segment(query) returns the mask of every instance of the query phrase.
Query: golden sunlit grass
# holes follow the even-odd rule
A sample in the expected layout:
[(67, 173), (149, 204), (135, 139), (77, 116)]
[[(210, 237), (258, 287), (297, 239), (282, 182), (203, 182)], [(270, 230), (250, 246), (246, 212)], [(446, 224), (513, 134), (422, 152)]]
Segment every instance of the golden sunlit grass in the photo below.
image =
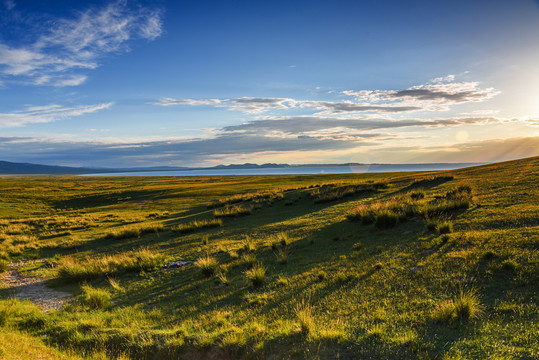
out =
[[(52, 279), (48, 286), (73, 294), (73, 301), (62, 311), (43, 312), (33, 304), (8, 299), (16, 291), (0, 287), (0, 338), (15, 343), (13, 350), (0, 341), (1, 356), (34, 360), (41, 352), (55, 359), (90, 356), (97, 358), (169, 359), (180, 358), (373, 358), (377, 359), (456, 358), (536, 358), (539, 353), (537, 316), (539, 213), (537, 178), (539, 157), (506, 163), (440, 173), (319, 175), (314, 176), (153, 178), (119, 178), (33, 177), (0, 179), (0, 266), (24, 260), (17, 270), (23, 275)], [(233, 215), (236, 209), (252, 208), (249, 216)], [(172, 262), (183, 266), (162, 268)], [(222, 212), (231, 216), (214, 217)], [(59, 264), (50, 268), (45, 262)]]

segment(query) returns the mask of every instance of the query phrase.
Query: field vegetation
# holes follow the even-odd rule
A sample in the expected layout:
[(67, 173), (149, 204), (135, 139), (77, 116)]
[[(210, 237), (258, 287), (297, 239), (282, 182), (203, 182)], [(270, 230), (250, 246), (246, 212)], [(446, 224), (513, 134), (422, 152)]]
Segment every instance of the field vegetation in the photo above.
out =
[(0, 178), (0, 283), (16, 269), (18, 276), (44, 278), (50, 288), (72, 294), (72, 300), (60, 310), (45, 311), (32, 302), (16, 300), (18, 289), (0, 284), (0, 358), (13, 359), (95, 359), (446, 359), (539, 359), (539, 157), (446, 172), (284, 176), (101, 178), (64, 176)]

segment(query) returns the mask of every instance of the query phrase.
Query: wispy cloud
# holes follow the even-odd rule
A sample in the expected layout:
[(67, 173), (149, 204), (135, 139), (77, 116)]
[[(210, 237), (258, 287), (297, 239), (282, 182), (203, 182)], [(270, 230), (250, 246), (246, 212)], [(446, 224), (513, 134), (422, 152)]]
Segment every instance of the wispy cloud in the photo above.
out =
[(298, 103), (300, 107), (314, 108), (321, 111), (316, 114), (323, 115), (352, 113), (371, 112), (394, 113), (408, 112), (413, 111), (422, 110), (422, 108), (417, 106), (403, 106), (388, 104), (389, 105), (358, 103), (354, 103), (350, 101), (337, 102), (323, 101), (303, 101)]
[(12, 0), (8, 0), (4, 1), (4, 3), (5, 8), (9, 11), (12, 10), (15, 6), (16, 5), (14, 1)]
[(179, 99), (167, 98), (163, 98), (158, 101), (158, 102), (152, 104), (161, 106), (182, 105), (189, 105), (193, 106), (210, 105), (216, 105), (221, 103), (221, 100), (217, 99), (205, 99), (201, 100), (189, 99)]
[(268, 110), (275, 109), (288, 109), (295, 106), (296, 102), (295, 100), (288, 98), (266, 98), (246, 97), (242, 97), (244, 98), (228, 99), (228, 103), (227, 108), (231, 110), (237, 110), (249, 113), (260, 113)]
[(29, 106), (24, 110), (7, 113), (0, 113), (0, 128), (23, 126), (27, 124), (38, 123), (46, 123), (83, 115), (96, 112), (110, 107), (114, 104), (110, 102), (108, 103), (104, 103), (92, 105), (83, 105), (71, 107), (66, 107), (54, 104), (43, 106)]
[(393, 114), (418, 111), (445, 111), (452, 105), (470, 102), (479, 102), (492, 98), (500, 92), (493, 88), (481, 88), (478, 82), (456, 82), (454, 74), (448, 76), (436, 78), (424, 84), (401, 90), (347, 90), (340, 93), (342, 95), (355, 98), (355, 101), (349, 99), (337, 101), (303, 100), (283, 98), (248, 97), (228, 99), (179, 99), (165, 98), (153, 104), (162, 106), (177, 105), (208, 105), (255, 114), (272, 110), (276, 111), (296, 108), (313, 109), (317, 111), (313, 115), (332, 115), (366, 113), (382, 113)]
[(359, 120), (334, 118), (330, 117), (301, 116), (286, 118), (278, 118), (250, 121), (246, 123), (238, 125), (224, 127), (222, 130), (226, 132), (251, 133), (269, 133), (300, 134), (324, 130), (336, 129), (338, 128), (359, 131), (364, 131), (410, 127), (421, 128), (447, 127), (465, 125), (499, 123), (505, 120), (492, 117), (447, 118), (434, 120), (410, 119), (397, 120), (387, 119), (363, 119)]
[(31, 84), (61, 86), (78, 86), (86, 80), (86, 76), (75, 73), (81, 69), (93, 69), (97, 67), (99, 59), (105, 54), (127, 50), (127, 44), (129, 40), (142, 39), (153, 40), (162, 34), (161, 12), (143, 7), (135, 9), (128, 6), (127, 1), (116, 1), (101, 9), (92, 8), (82, 12), (75, 18), (50, 19), (54, 25), (51, 29), (42, 24), (37, 25), (37, 32), (42, 34), (32, 43), (25, 46), (13, 47), (0, 43), (0, 75), (6, 79), (19, 79)]
[(272, 109), (288, 109), (295, 106), (296, 101), (288, 98), (268, 98), (244, 97), (243, 98), (223, 99), (183, 99), (163, 98), (152, 104), (161, 106), (182, 105), (199, 106), (206, 105), (229, 109), (230, 110), (236, 110), (252, 114), (259, 113)]

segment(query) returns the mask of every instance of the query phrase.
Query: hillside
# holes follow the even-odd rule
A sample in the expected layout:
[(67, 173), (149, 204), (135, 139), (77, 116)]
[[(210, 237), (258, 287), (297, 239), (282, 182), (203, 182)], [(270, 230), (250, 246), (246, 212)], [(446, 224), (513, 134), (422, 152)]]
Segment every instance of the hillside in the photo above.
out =
[[(5, 275), (48, 279), (48, 287), (74, 295), (62, 311), (43, 312), (36, 304), (14, 300), (0, 300), (0, 338), (36, 338), (36, 351), (61, 351), (65, 359), (79, 357), (137, 359), (230, 359), (253, 358), (282, 359), (534, 359), (539, 357), (539, 187), (539, 157), (443, 172), (254, 177), (245, 176), (174, 178), (166, 177), (136, 178), (18, 177), (0, 178), (0, 269)], [(15, 358), (35, 359), (35, 352), (24, 358), (19, 343), (0, 344), (0, 353)], [(0, 298), (16, 296), (18, 288), (4, 285)]]

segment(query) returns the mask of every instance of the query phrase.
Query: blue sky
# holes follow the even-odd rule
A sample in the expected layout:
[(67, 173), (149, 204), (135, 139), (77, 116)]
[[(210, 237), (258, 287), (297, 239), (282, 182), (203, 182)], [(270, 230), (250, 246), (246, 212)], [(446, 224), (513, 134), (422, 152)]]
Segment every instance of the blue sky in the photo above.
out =
[(539, 2), (530, 0), (498, 1), (184, 1), (34, 1), (0, 0), (0, 160), (79, 166), (206, 166), (244, 162), (315, 163), (373, 162), (382, 163), (453, 162), (487, 162), (539, 155)]

